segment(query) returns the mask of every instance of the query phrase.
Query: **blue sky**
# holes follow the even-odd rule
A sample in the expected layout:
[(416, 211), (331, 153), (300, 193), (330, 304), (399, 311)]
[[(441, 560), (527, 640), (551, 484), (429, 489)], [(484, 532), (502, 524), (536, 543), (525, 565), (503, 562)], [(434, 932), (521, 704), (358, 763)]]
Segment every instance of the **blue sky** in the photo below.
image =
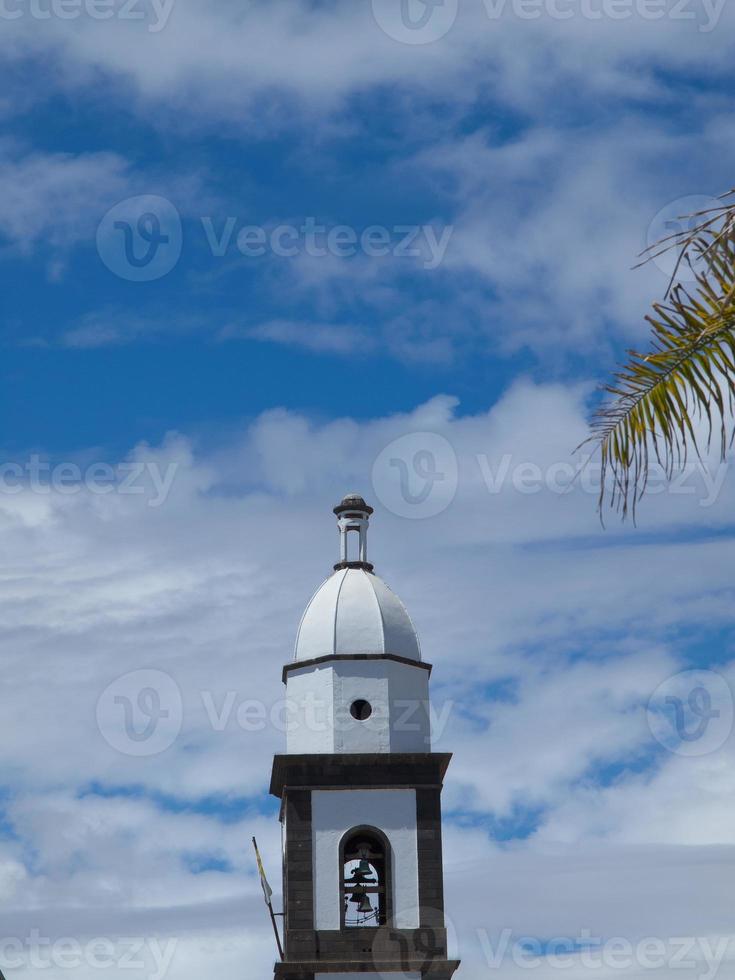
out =
[[(302, 224), (308, 217), (327, 227), (412, 226), (434, 221), (451, 225), (453, 202), (407, 161), (433, 144), (424, 133), (404, 139), (400, 126), (391, 125), (391, 99), (385, 94), (364, 93), (354, 108), (343, 107), (344, 127), (323, 135), (299, 124), (268, 135), (246, 129), (162, 133), (155, 119), (137, 119), (123, 99), (101, 111), (97, 100), (75, 91), (73, 97), (44, 99), (19, 121), (15, 135), (32, 152), (56, 155), (113, 154), (124, 160), (133, 181), (148, 193), (166, 196), (183, 214), (183, 252), (174, 270), (158, 281), (141, 284), (122, 280), (102, 264), (93, 237), (81, 236), (60, 248), (35, 240), (32, 255), (8, 255), (4, 372), (7, 436), (13, 449), (35, 446), (69, 451), (95, 444), (119, 451), (142, 437), (156, 442), (171, 428), (227, 427), (268, 408), (286, 406), (329, 417), (346, 410), (357, 417), (406, 410), (440, 390), (455, 391), (469, 411), (497, 393), (519, 367), (533, 363), (523, 352), (501, 364), (491, 349), (480, 350), (468, 335), (481, 328), (482, 311), (467, 309), (450, 277), (417, 268), (410, 258), (394, 261), (390, 318), (399, 317), (412, 349), (399, 358), (381, 343), (357, 344), (349, 359), (330, 350), (304, 351), (315, 323), (326, 322), (347, 336), (357, 328), (372, 338), (386, 317), (383, 303), (376, 304), (370, 289), (314, 296), (287, 289), (292, 259), (242, 258), (232, 240), (225, 256), (212, 256), (201, 219), (210, 219), (218, 236), (230, 216), (242, 225)], [(276, 319), (297, 323), (305, 339), (290, 346), (221, 336), (226, 327), (243, 329)], [(452, 332), (432, 322), (441, 310), (445, 317), (463, 311), (456, 356), (422, 351), (424, 331), (428, 341)], [(104, 326), (110, 319), (116, 326), (114, 339), (65, 340), (83, 323)], [(104, 210), (118, 202), (117, 187), (99, 203)], [(398, 168), (406, 170), (401, 181), (385, 180)], [(359, 388), (361, 399), (346, 401), (345, 394)], [(351, 259), (339, 262), (349, 280)], [(356, 134), (351, 120), (367, 121)], [(517, 131), (510, 117), (501, 125)]]
[[(61, 446), (66, 452), (92, 444), (120, 450), (140, 437), (157, 441), (168, 428), (225, 425), (281, 405), (329, 415), (404, 411), (440, 390), (456, 394), (467, 412), (489, 404), (520, 371), (568, 379), (594, 359), (593, 377), (604, 377), (628, 334), (641, 335), (641, 314), (664, 280), (628, 273), (658, 206), (687, 194), (711, 194), (729, 186), (726, 163), (708, 155), (705, 172), (697, 137), (705, 127), (698, 106), (718, 83), (718, 71), (668, 71), (633, 51), (624, 66), (631, 86), (579, 87), (550, 77), (563, 94), (542, 93), (536, 102), (523, 90), (504, 98), (478, 77), (474, 91), (456, 90), (458, 79), (428, 91), (419, 60), (396, 81), (390, 61), (373, 85), (340, 78), (333, 104), (321, 105), (322, 92), (278, 92), (275, 108), (242, 120), (237, 105), (218, 106), (213, 92), (214, 120), (198, 107), (175, 114), (176, 90), (143, 105), (145, 78), (108, 74), (93, 58), (83, 69), (96, 72), (96, 85), (69, 82), (62, 56), (51, 46), (50, 55), (21, 57), (10, 71), (30, 101), (6, 126), (5, 154), (18, 180), (32, 187), (33, 167), (47, 166), (47, 193), (7, 213), (4, 385), (7, 439), (12, 448)], [(647, 204), (623, 230), (628, 248), (615, 254), (616, 267), (605, 271), (605, 253), (589, 296), (582, 290), (582, 315), (590, 320), (572, 343), (553, 341), (539, 363), (533, 348), (546, 348), (536, 312), (515, 312), (508, 285), (494, 279), (492, 254), (469, 261), (457, 244), (467, 206), (491, 249), (512, 233), (510, 226), (543, 200), (526, 275), (558, 275), (552, 252), (563, 229), (551, 195), (564, 178), (566, 152), (555, 141), (565, 141), (571, 160), (588, 158), (580, 204), (597, 196), (602, 221), (615, 203), (607, 198), (635, 167), (637, 182), (625, 194)], [(232, 240), (224, 257), (211, 255), (201, 219), (220, 231), (229, 216), (241, 225), (299, 224), (310, 217), (329, 226), (418, 225), (459, 226), (449, 247), (450, 269), (424, 270), (408, 257), (366, 272), (359, 261), (337, 260), (329, 270), (301, 274), (292, 258), (242, 258)], [(183, 216), (183, 252), (173, 271), (152, 283), (130, 283), (110, 272), (97, 253), (93, 232), (106, 211), (132, 190), (167, 197)], [(630, 160), (600, 173), (598, 188), (588, 186), (598, 149), (628, 130), (635, 133)], [(290, 345), (222, 338), (274, 320), (299, 324)], [(334, 354), (327, 340), (310, 352), (312, 324), (326, 324), (337, 334), (369, 337), (349, 359)], [(612, 290), (635, 289), (641, 299), (621, 324), (610, 318), (604, 277), (609, 270)], [(88, 176), (100, 189), (71, 216), (58, 188)], [(670, 140), (685, 140), (688, 151), (652, 176), (648, 165)], [(143, 37), (152, 58), (179, 54), (164, 32)], [(565, 331), (571, 296), (550, 312), (554, 330)], [(709, 52), (714, 37), (692, 30), (687, 42), (694, 52)], [(359, 404), (346, 405), (336, 377), (361, 389)], [(501, 153), (529, 162), (516, 181), (509, 174)], [(401, 59), (406, 53), (393, 41), (386, 56)], [(641, 33), (644, 52), (655, 36)], [(493, 199), (509, 202), (494, 214)], [(445, 44), (461, 48), (451, 32)], [(572, 253), (557, 260), (573, 266)], [(28, 97), (27, 78), (37, 81)]]
[[(510, 954), (493, 968), (486, 951), (505, 931), (581, 950), (585, 935), (664, 944), (663, 972), (681, 976), (671, 959), (675, 937), (696, 939), (687, 978), (735, 977), (735, 945), (729, 913), (734, 855), (732, 538), (735, 483), (716, 457), (650, 489), (635, 527), (598, 519), (594, 470), (569, 487), (598, 387), (630, 345), (646, 343), (645, 313), (667, 286), (666, 264), (632, 271), (638, 253), (675, 219), (733, 185), (733, 10), (710, 0), (597, 0), (490, 3), (444, 0), (423, 35), (401, 25), (399, 1), (246, 3), (177, 0), (169, 7), (138, 1), (139, 18), (95, 19), (81, 0), (75, 17), (38, 19), (30, 5), (1, 6), (6, 45), (0, 115), (0, 260), (2, 264), (0, 525), (4, 746), (0, 751), (0, 904), (4, 935), (25, 943), (20, 963), (0, 958), (7, 980), (30, 969), (29, 934), (111, 942), (113, 975), (122, 974), (125, 936), (142, 939), (140, 977), (186, 980), (213, 970), (224, 980), (270, 969), (273, 948), (248, 845), (257, 834), (275, 886), (280, 849), (275, 802), (267, 796), (271, 757), (285, 742), (278, 720), (281, 666), (289, 659), (301, 611), (336, 557), (332, 504), (355, 488), (376, 506), (370, 545), (377, 570), (406, 602), (433, 670), (437, 749), (455, 752), (444, 796), (449, 929), (470, 977), (524, 974)], [(136, 697), (152, 686), (171, 713), (147, 752), (131, 751), (113, 696)], [(316, 225), (355, 243), (376, 226), (388, 253), (310, 253), (303, 228)], [(296, 254), (242, 255), (236, 235), (248, 226), (270, 244), (283, 229)], [(676, 738), (671, 703), (694, 731), (706, 702), (688, 697), (704, 688), (714, 712), (698, 741)], [(242, 723), (244, 703), (263, 706), (263, 725)], [(713, 975), (703, 940), (726, 944)], [(75, 979), (99, 975), (86, 953), (73, 968)], [(595, 973), (641, 977), (639, 961)], [(172, 942), (170, 959), (159, 969), (156, 943)], [(147, 238), (169, 236), (146, 264)], [(68, 977), (70, 968), (53, 960), (46, 976)], [(427, 458), (440, 480), (422, 477)], [(590, 972), (579, 960), (564, 973)]]

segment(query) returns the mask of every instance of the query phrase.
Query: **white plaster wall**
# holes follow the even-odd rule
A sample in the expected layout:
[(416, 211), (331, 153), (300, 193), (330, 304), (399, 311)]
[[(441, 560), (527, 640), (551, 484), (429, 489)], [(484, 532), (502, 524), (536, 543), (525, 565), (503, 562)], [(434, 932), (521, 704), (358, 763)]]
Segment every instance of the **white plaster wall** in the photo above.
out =
[[(428, 670), (389, 660), (344, 660), (288, 671), (286, 697), (288, 706), (287, 753), (355, 753), (430, 752), (430, 720), (428, 708)], [(371, 717), (362, 722), (350, 716), (350, 705), (357, 699), (367, 700), (373, 708)]]
[(324, 664), (288, 673), (286, 689), (287, 713), (287, 754), (310, 753), (334, 753), (334, 733), (333, 729), (334, 687), (332, 664)]
[(418, 867), (416, 822), (416, 793), (410, 789), (382, 790), (347, 790), (316, 791), (312, 792), (312, 826), (313, 830), (315, 923), (317, 929), (333, 930), (341, 927), (339, 895), (340, 885), (339, 845), (344, 834), (355, 826), (365, 825), (376, 827), (386, 835), (391, 847), (394, 923), (399, 928), (415, 928), (419, 926)]
[[(348, 753), (372, 752), (385, 753), (390, 752), (390, 700), (389, 683), (392, 663), (388, 661), (344, 661), (334, 663), (334, 694), (335, 716), (334, 751)], [(373, 708), (371, 716), (363, 721), (353, 719), (349, 709), (353, 702), (359, 699), (367, 700)]]
[(390, 740), (390, 752), (431, 752), (431, 741), (429, 699), (429, 671), (390, 661), (391, 665), (390, 678), (390, 711), (391, 717)]

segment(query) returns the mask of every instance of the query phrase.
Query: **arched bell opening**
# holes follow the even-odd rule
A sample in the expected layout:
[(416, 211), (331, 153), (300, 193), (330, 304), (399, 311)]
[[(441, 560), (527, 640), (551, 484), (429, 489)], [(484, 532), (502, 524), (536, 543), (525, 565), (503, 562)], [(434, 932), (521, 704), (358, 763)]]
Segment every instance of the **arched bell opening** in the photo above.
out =
[(392, 883), (391, 852), (389, 841), (383, 833), (375, 828), (365, 826), (352, 829), (343, 838), (340, 845), (340, 892), (341, 922), (343, 928), (370, 927), (375, 928), (390, 922), (392, 917)]

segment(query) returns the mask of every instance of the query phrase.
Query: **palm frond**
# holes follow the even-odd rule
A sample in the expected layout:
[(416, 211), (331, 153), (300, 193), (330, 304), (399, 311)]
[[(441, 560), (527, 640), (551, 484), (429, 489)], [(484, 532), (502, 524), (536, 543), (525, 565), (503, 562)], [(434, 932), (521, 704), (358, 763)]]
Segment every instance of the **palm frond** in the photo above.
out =
[[(602, 466), (600, 493), (601, 511), (609, 489), (610, 504), (626, 515), (644, 494), (653, 458), (669, 477), (686, 463), (690, 450), (700, 454), (702, 440), (709, 448), (716, 434), (723, 458), (735, 434), (733, 415), (735, 394), (735, 203), (731, 203), (696, 216), (703, 218), (692, 231), (679, 233), (660, 246), (679, 249), (675, 272), (663, 302), (654, 304), (647, 319), (652, 328), (652, 343), (648, 352), (629, 351), (627, 361), (604, 388), (609, 397), (592, 419), (590, 439), (600, 445)], [(692, 271), (695, 280), (689, 288), (675, 279), (684, 262)], [(706, 420), (707, 438), (700, 439), (697, 430), (702, 419)], [(649, 259), (662, 253), (657, 245), (648, 251)]]

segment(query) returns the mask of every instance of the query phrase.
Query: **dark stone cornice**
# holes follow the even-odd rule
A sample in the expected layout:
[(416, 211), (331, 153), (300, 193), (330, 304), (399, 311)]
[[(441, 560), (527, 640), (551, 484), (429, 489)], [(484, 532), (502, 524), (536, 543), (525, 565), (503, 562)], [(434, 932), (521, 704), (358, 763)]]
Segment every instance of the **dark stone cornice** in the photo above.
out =
[(274, 757), (270, 789), (270, 794), (281, 800), (285, 791), (301, 790), (372, 788), (441, 788), (452, 753), (358, 753), (314, 754), (279, 754)]
[(419, 973), (424, 978), (435, 980), (449, 980), (460, 965), (460, 961), (444, 959), (427, 962), (426, 956), (413, 959), (384, 961), (368, 960), (363, 961), (349, 960), (322, 960), (285, 962), (277, 962), (274, 967), (275, 980), (312, 980), (315, 974), (344, 973), (371, 973), (388, 974), (395, 973), (399, 976), (404, 976), (406, 972)]
[(282, 673), (282, 682), (286, 683), (288, 673), (303, 667), (310, 667), (329, 662), (340, 661), (383, 660), (393, 661), (426, 670), (431, 674), (432, 664), (393, 654), (331, 654), (308, 659), (293, 661), (284, 666)]

